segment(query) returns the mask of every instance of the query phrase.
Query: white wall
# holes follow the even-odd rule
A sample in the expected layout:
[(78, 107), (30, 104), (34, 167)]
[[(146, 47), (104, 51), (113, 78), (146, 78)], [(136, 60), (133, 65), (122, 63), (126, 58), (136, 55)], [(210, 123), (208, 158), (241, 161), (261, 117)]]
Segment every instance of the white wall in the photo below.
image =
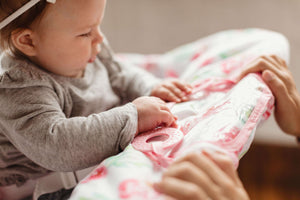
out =
[[(177, 46), (225, 29), (257, 27), (274, 30), (283, 33), (289, 39), (291, 46), (291, 63), (290, 68), (295, 78), (298, 88), (300, 88), (300, 58), (297, 57), (300, 55), (300, 0), (107, 0), (108, 4), (102, 28), (116, 52), (160, 53), (164, 52)], [(270, 143), (284, 145), (296, 145), (294, 137), (288, 136), (280, 131), (272, 117), (258, 129), (255, 139), (256, 142)]]

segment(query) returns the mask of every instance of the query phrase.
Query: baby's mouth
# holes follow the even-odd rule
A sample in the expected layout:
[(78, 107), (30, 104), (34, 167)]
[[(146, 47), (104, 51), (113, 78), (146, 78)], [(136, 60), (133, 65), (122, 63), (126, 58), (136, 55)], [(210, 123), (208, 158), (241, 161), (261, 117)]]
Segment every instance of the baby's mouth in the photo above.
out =
[(96, 57), (97, 56), (92, 56), (88, 61), (89, 63), (93, 63), (95, 61)]

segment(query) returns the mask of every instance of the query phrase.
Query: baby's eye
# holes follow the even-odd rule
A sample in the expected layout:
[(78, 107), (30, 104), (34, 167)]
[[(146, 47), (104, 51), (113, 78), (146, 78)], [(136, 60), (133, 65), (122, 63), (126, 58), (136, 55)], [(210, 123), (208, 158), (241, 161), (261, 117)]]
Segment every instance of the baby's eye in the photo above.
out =
[(85, 33), (78, 36), (82, 37), (90, 37), (91, 36), (91, 32), (87, 32), (89, 33)]

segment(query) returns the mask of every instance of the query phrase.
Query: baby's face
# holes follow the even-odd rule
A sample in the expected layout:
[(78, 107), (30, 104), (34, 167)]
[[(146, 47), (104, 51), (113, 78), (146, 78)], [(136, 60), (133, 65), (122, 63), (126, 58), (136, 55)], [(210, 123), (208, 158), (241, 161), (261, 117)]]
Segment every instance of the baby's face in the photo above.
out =
[(88, 63), (94, 61), (98, 52), (100, 51), (100, 45), (103, 39), (99, 26), (102, 20), (105, 7), (106, 0), (58, 0), (55, 4), (51, 5), (47, 8), (46, 12), (42, 19), (39, 23), (33, 25), (34, 37), (34, 45), (36, 46), (37, 56), (33, 58), (39, 65), (49, 71), (63, 76), (74, 77), (81, 77)]

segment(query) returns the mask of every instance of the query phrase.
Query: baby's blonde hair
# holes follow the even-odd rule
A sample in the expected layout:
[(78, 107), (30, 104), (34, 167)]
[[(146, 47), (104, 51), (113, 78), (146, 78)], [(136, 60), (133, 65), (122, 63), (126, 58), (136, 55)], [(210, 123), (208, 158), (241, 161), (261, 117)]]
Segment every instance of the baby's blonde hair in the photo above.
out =
[[(9, 50), (12, 54), (13, 55), (17, 57), (21, 56), (25, 56), (13, 45), (11, 37), (12, 33), (16, 30), (20, 30), (28, 28), (32, 23), (41, 18), (44, 11), (46, 7), (47, 3), (45, 0), (41, 0), (41, 1), (17, 18), (0, 30), (0, 47), (1, 51), (7, 51)], [(2, 21), (3, 20), (29, 1), (30, 0), (1, 0), (0, 3), (0, 21)]]

